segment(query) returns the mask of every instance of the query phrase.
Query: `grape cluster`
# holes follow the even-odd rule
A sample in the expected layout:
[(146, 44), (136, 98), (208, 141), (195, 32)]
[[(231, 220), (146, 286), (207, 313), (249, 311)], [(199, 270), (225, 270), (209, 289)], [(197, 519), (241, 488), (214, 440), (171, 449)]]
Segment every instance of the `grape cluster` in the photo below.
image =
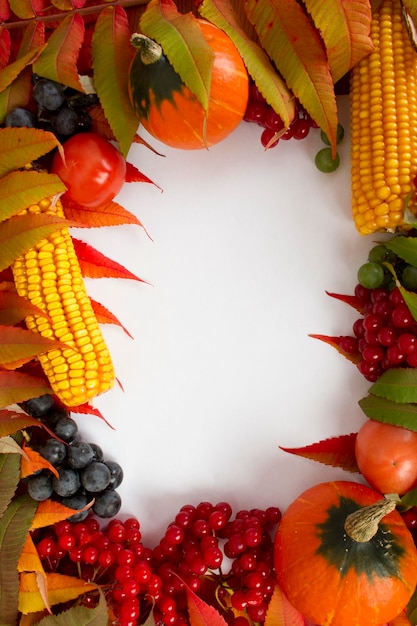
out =
[(292, 138), (298, 140), (304, 139), (309, 133), (311, 128), (317, 128), (317, 125), (299, 103), (297, 103), (295, 117), (288, 128), (284, 132), (284, 124), (281, 118), (269, 104), (258, 89), (254, 82), (251, 82), (249, 92), (249, 98), (244, 118), (245, 122), (255, 123), (262, 127), (261, 142), (265, 148), (271, 148), (277, 146), (280, 140), (288, 140)]
[(97, 95), (93, 93), (87, 94), (65, 86), (57, 82), (33, 74), (32, 78), (33, 86), (32, 95), (34, 106), (30, 108), (17, 107), (10, 111), (5, 118), (4, 126), (23, 127), (35, 127), (53, 132), (62, 141), (77, 133), (91, 130), (92, 122), (88, 109), (98, 103)]
[[(153, 549), (144, 546), (139, 523), (134, 517), (124, 521), (114, 518), (102, 529), (93, 515), (80, 522), (63, 521), (49, 528), (33, 531), (33, 539), (45, 569), (79, 577), (99, 584), (105, 593), (109, 608), (118, 626), (132, 626), (144, 623), (152, 610), (156, 626), (189, 626), (186, 586), (218, 610), (230, 626), (245, 626), (264, 623), (267, 607), (276, 581), (273, 563), (273, 534), (281, 516), (280, 510), (274, 507), (239, 511), (232, 520), (232, 507), (226, 502), (215, 504), (203, 501), (196, 506), (189, 504), (182, 506), (159, 542)], [(92, 606), (97, 600), (97, 594), (89, 592), (80, 602)]]
[[(93, 500), (92, 510), (99, 518), (109, 518), (115, 516), (121, 508), (121, 498), (117, 490), (123, 479), (123, 469), (118, 463), (104, 459), (103, 451), (97, 444), (84, 442), (79, 436), (77, 423), (65, 408), (55, 405), (52, 397), (47, 395), (27, 401), (24, 405), (26, 412), (41, 419), (53, 434), (49, 434), (45, 429), (33, 428), (30, 432), (30, 446), (57, 469), (58, 476), (54, 475), (48, 468), (26, 478), (27, 493), (37, 502), (52, 498), (73, 509), (82, 509)], [(87, 518), (88, 510), (74, 514), (74, 520), (79, 521)]]
[[(417, 323), (405, 301), (399, 288), (396, 284), (391, 272), (384, 263), (388, 263), (393, 268), (400, 283), (408, 291), (417, 292), (417, 268), (401, 259), (383, 244), (377, 244), (370, 250), (367, 261), (358, 269), (358, 283), (355, 288), (354, 295), (357, 308), (361, 311), (361, 315), (354, 323), (352, 328), (353, 334), (339, 337), (339, 348), (347, 355), (357, 362), (357, 366), (362, 375), (370, 382), (375, 382), (385, 370), (397, 367), (417, 367)], [(409, 236), (415, 236), (414, 231), (410, 231)]]

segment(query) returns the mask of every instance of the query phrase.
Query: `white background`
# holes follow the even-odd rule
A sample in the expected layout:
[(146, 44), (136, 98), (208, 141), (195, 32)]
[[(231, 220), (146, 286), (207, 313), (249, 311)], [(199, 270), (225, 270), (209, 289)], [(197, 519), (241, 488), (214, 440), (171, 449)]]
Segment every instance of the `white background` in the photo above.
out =
[(140, 183), (126, 184), (116, 200), (137, 215), (149, 233), (133, 225), (73, 232), (150, 283), (116, 279), (87, 280), (88, 293), (115, 313), (135, 338), (131, 340), (119, 327), (103, 327), (121, 385), (97, 399), (96, 404), (115, 429), (93, 416), (76, 416), (83, 437), (101, 444), (107, 458), (121, 462), (126, 476), (119, 491), (123, 499), (123, 517), (134, 515), (140, 520), (145, 543), (155, 543), (183, 503), (228, 500), (236, 511), (241, 508), (280, 506), (283, 510), (301, 491), (319, 481), (336, 478), (356, 479), (353, 475), (281, 452), (277, 446), (302, 446), (330, 436), (354, 432), (365, 419), (357, 404), (370, 387), (353, 365), (327, 345), (308, 336), (310, 332), (331, 335), (349, 334), (357, 314), (352, 308), (327, 296), (324, 292), (353, 293), (357, 271), (377, 237), (366, 238), (357, 234), (351, 216), (348, 111), (347, 97), (339, 99), (340, 120), (347, 131), (339, 150), (342, 164), (334, 174), (322, 174), (315, 169), (314, 156), (323, 145), (316, 129), (304, 141), (288, 141), (266, 152), (260, 144), (260, 127), (244, 123), (225, 141), (207, 151), (173, 151), (140, 132), (165, 157), (158, 156), (143, 146), (134, 145), (127, 158), (162, 188)]

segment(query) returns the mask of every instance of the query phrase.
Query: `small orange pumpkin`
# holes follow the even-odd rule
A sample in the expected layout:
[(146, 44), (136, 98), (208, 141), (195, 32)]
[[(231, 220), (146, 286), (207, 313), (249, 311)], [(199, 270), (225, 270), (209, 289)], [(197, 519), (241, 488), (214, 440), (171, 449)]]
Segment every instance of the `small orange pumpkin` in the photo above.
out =
[(132, 36), (132, 42), (138, 48), (131, 64), (129, 79), (129, 91), (132, 104), (138, 114), (145, 129), (158, 140), (172, 147), (182, 149), (200, 149), (209, 147), (225, 139), (242, 121), (248, 101), (249, 81), (245, 66), (234, 44), (224, 32), (209, 22), (198, 19), (204, 37), (214, 52), (214, 59), (211, 78), (208, 113), (206, 122), (204, 109), (193, 93), (186, 87), (157, 44), (142, 35)]
[(395, 504), (367, 486), (351, 481), (333, 481), (319, 484), (302, 493), (288, 508), (282, 518), (276, 534), (274, 550), (276, 574), (282, 590), (294, 607), (315, 624), (322, 626), (380, 626), (396, 617), (405, 607), (414, 591), (417, 581), (417, 551), (412, 537), (399, 513), (393, 509)]

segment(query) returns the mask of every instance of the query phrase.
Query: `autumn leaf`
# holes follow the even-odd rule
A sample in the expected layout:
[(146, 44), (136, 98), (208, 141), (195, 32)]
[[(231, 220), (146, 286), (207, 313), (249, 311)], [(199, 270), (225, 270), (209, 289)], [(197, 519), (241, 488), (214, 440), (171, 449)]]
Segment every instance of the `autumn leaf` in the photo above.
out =
[[(46, 576), (46, 585), (48, 604), (51, 606), (72, 600), (89, 591), (97, 589), (97, 586), (75, 577), (63, 575), (58, 573), (48, 573)], [(20, 586), (18, 596), (18, 610), (25, 614), (32, 612), (41, 610), (45, 608), (45, 603), (39, 590), (36, 574), (35, 572), (22, 572), (20, 575)]]
[(12, 371), (0, 371), (0, 407), (5, 407), (12, 404), (25, 401), (31, 398), (45, 394), (52, 393), (51, 387), (46, 379), (41, 378), (24, 373)]
[(3, 176), (12, 171), (23, 167), (32, 161), (37, 159), (51, 151), (59, 145), (57, 138), (50, 132), (39, 129), (29, 128), (4, 127), (6, 128), (0, 128), (0, 144), (2, 148), (0, 152), (0, 176)]
[(312, 25), (311, 20), (297, 0), (288, 0), (284, 3), (271, 0), (246, 0), (245, 8), (248, 18), (255, 28), (261, 44), (278, 69), (289, 87), (316, 123), (326, 133), (334, 152), (336, 151), (337, 109), (333, 80), (323, 43), (316, 28)]
[(370, 28), (372, 16), (370, 3), (366, 1), (358, 3), (342, 2), (338, 0), (329, 0), (325, 3), (321, 0), (304, 0), (304, 4), (324, 42), (334, 83), (339, 80), (355, 65), (372, 51), (374, 47), (370, 35)]
[(270, 600), (265, 618), (264, 626), (305, 626), (306, 623), (304, 618), (300, 612), (292, 606), (280, 588), (276, 583), (272, 596)]
[(28, 496), (24, 495), (13, 499), (4, 513), (0, 520), (0, 624), (15, 624), (17, 620), (19, 589), (19, 575), (17, 569), (17, 565), (21, 551), (25, 543), (27, 534), (31, 524), (36, 508), (36, 502)]
[(122, 207), (122, 206), (115, 202), (112, 202), (108, 205), (96, 208), (90, 208), (85, 206), (69, 205), (64, 205), (65, 216), (69, 219), (73, 220), (86, 227), (103, 227), (127, 224), (136, 225), (144, 227), (136, 216)]
[(35, 12), (31, 0), (9, 0), (10, 6), (12, 10), (15, 15), (22, 19), (30, 19), (35, 17)]
[(191, 589), (186, 583), (185, 585), (187, 600), (187, 607), (191, 626), (227, 626), (227, 623), (222, 615), (212, 606), (208, 604), (195, 593)]
[(8, 29), (4, 28), (0, 28), (0, 70), (8, 66), (7, 65), (10, 57), (11, 43), (10, 33)]
[(57, 175), (44, 172), (38, 172), (34, 170), (26, 171), (13, 171), (1, 178), (0, 179), (0, 221), (5, 220), (11, 217), (31, 205), (37, 204), (45, 198), (64, 192), (66, 188), (62, 181)]
[(23, 457), (21, 461), (21, 478), (25, 478), (43, 469), (47, 469), (51, 472), (59, 479), (59, 474), (57, 469), (48, 461), (35, 450), (28, 446), (24, 442), (22, 448), (27, 458)]
[(114, 324), (121, 327), (128, 336), (133, 339), (133, 337), (128, 330), (124, 327), (116, 316), (112, 313), (103, 305), (91, 299), (92, 307), (97, 319), (100, 324)]
[(24, 544), (18, 560), (17, 567), (18, 572), (40, 572), (45, 575), (45, 572), (43, 567), (37, 550), (30, 533), (28, 533)]
[[(52, 525), (56, 523), (67, 519), (79, 511), (68, 507), (58, 502), (51, 500), (44, 500), (46, 501), (39, 502), (30, 529), (33, 530)], [(90, 508), (90, 504), (79, 510), (83, 511)]]
[[(31, 426), (39, 427), (43, 424), (40, 421), (22, 411), (18, 411), (9, 409), (0, 409), (0, 437), (3, 437), (7, 435), (14, 434), (19, 431)], [(24, 375), (19, 375), (18, 373), (14, 372), (19, 378)], [(0, 372), (0, 374), (7, 373), (9, 372)], [(31, 397), (36, 397), (35, 395)]]
[(74, 13), (66, 17), (53, 32), (49, 38), (47, 46), (33, 65), (33, 71), (39, 75), (73, 88), (79, 91), (83, 91), (78, 75), (77, 64), (78, 53), (82, 45), (84, 33), (84, 22), (81, 15)]
[(339, 294), (332, 292), (326, 291), (325, 293), (329, 296), (333, 298), (341, 301), (350, 306), (356, 310), (360, 313), (363, 313), (364, 309), (363, 304), (355, 295), (347, 295)]
[(173, 0), (151, 0), (142, 16), (140, 24), (143, 33), (160, 44), (164, 53), (173, 67), (184, 83), (196, 97), (206, 112), (209, 104), (211, 78), (214, 59), (214, 52), (206, 40), (196, 19), (191, 12), (184, 14), (179, 12)]
[(273, 108), (283, 121), (286, 129), (295, 116), (295, 108), (294, 99), (287, 86), (271, 63), (267, 55), (258, 44), (249, 37), (239, 23), (230, 2), (222, 0), (205, 0), (199, 7), (200, 14), (221, 29), (231, 38), (240, 53), (249, 73), (260, 91), (267, 101)]
[(100, 595), (98, 603), (96, 607), (90, 609), (83, 606), (73, 606), (69, 609), (58, 614), (60, 615), (47, 616), (39, 621), (36, 626), (105, 626), (108, 622), (108, 612), (104, 594), (98, 589)]
[(26, 455), (21, 446), (17, 442), (16, 440), (11, 437), (12, 436), (6, 435), (8, 436), (0, 437), (0, 454), (16, 454), (20, 455), (24, 457)]
[(62, 349), (66, 347), (66, 343), (44, 337), (40, 334), (18, 327), (0, 326), (0, 367), (7, 369), (15, 369), (36, 356), (54, 349)]
[(7, 325), (12, 326), (21, 321), (30, 315), (36, 315), (50, 319), (49, 315), (27, 300), (14, 292), (0, 290), (0, 325)]
[(281, 450), (288, 453), (317, 461), (323, 464), (341, 468), (350, 472), (360, 472), (356, 462), (355, 449), (356, 433), (352, 433), (348, 435), (344, 435), (328, 438), (312, 444), (302, 447), (290, 448), (279, 446)]
[(108, 277), (131, 279), (143, 282), (145, 281), (136, 276), (124, 267), (101, 253), (90, 245), (75, 238), (73, 238), (74, 247), (80, 264), (83, 275), (90, 278), (97, 278)]
[(20, 479), (20, 459), (17, 455), (0, 454), (0, 518), (1, 518), (9, 505), (14, 495)]
[(88, 403), (84, 403), (84, 404), (76, 406), (71, 407), (71, 411), (74, 413), (83, 414), (87, 414), (95, 416), (103, 420), (106, 424), (108, 426), (113, 430), (115, 429), (102, 414), (98, 408), (93, 406)]
[(22, 254), (28, 250), (41, 240), (48, 237), (52, 233), (58, 230), (72, 226), (77, 226), (77, 224), (68, 220), (59, 217), (55, 215), (45, 214), (27, 214), (13, 217), (0, 223), (0, 270), (8, 267)]
[(0, 72), (0, 92), (7, 88), (16, 78), (25, 67), (33, 62), (37, 58), (44, 48), (44, 46), (39, 46), (29, 51), (27, 54), (26, 54), (7, 66), (2, 70)]
[(360, 354), (350, 354), (346, 352), (340, 347), (340, 343), (342, 338), (341, 336), (330, 336), (319, 334), (309, 334), (309, 337), (322, 341), (330, 345), (334, 348), (348, 360), (354, 364), (359, 363), (360, 359)]
[(140, 172), (138, 168), (131, 163), (126, 161), (126, 169), (125, 182), (129, 183), (136, 182), (149, 183), (154, 185), (162, 191), (161, 187), (160, 187), (149, 178), (141, 172)]
[[(128, 87), (128, 81), (130, 65), (135, 51), (130, 43), (130, 29), (128, 20), (125, 10), (119, 6), (104, 8), (98, 17), (92, 40), (92, 47), (94, 84), (106, 117), (116, 138), (119, 143), (122, 154), (126, 157), (137, 129), (139, 122), (130, 102)], [(106, 46), (101, 45), (105, 40)]]
[(0, 0), (0, 21), (5, 22), (9, 20), (10, 16), (10, 8), (8, 0)]

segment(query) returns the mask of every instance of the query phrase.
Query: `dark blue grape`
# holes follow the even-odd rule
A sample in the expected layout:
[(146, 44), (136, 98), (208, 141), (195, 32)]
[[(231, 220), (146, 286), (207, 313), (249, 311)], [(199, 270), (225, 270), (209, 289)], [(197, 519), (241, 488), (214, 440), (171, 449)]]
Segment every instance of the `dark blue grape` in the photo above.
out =
[(94, 453), (94, 457), (93, 460), (96, 461), (102, 461), (104, 457), (103, 451), (101, 447), (98, 444), (89, 442), (89, 444), (91, 448), (92, 448)]
[(54, 432), (59, 438), (68, 443), (72, 442), (75, 438), (78, 432), (78, 428), (77, 424), (73, 418), (69, 417), (69, 415), (64, 415), (58, 419), (52, 427)]
[(51, 395), (46, 394), (35, 398), (33, 398), (25, 402), (23, 405), (24, 410), (30, 415), (34, 417), (41, 417), (45, 415), (52, 407), (54, 402)]
[(111, 476), (111, 480), (109, 486), (111, 489), (115, 489), (122, 483), (124, 475), (122, 467), (117, 463), (113, 461), (106, 461), (105, 463), (109, 469)]
[(48, 461), (53, 465), (56, 466), (62, 463), (66, 457), (67, 453), (67, 446), (62, 442), (52, 437), (51, 437), (44, 441), (38, 448), (38, 452)]
[(52, 478), (52, 474), (47, 471), (43, 471), (39, 473), (31, 476), (27, 479), (27, 487), (29, 496), (33, 499), (37, 501), (43, 501), (51, 497), (53, 492)]
[(26, 127), (31, 128), (35, 126), (35, 118), (33, 114), (28, 110), (23, 108), (17, 107), (11, 111), (6, 115), (5, 122), (5, 126), (10, 127)]
[(80, 487), (80, 479), (77, 471), (71, 468), (62, 466), (58, 468), (59, 478), (54, 476), (52, 480), (53, 485), (53, 489), (56, 494), (62, 497), (66, 497), (74, 495)]
[(107, 490), (95, 496), (95, 501), (92, 508), (93, 512), (100, 518), (107, 518), (114, 517), (120, 511), (121, 505), (121, 498), (117, 491), (111, 490)]
[(69, 466), (76, 469), (80, 469), (84, 468), (92, 462), (94, 458), (94, 451), (88, 443), (80, 441), (77, 441), (68, 446), (67, 457), (67, 462)]
[(35, 84), (33, 88), (33, 97), (38, 106), (49, 111), (56, 111), (62, 106), (65, 100), (65, 96), (64, 87), (58, 83), (49, 79), (41, 78)]
[(51, 118), (51, 125), (54, 132), (59, 135), (66, 136), (70, 136), (76, 133), (78, 129), (79, 117), (78, 113), (70, 108), (64, 107), (59, 110), (58, 113)]
[[(75, 495), (61, 499), (61, 503), (63, 505), (76, 510), (83, 509), (90, 501), (89, 497), (86, 494), (80, 493), (75, 494)], [(76, 522), (83, 521), (88, 515), (91, 509), (86, 509), (88, 510), (72, 515), (67, 519), (72, 522)]]
[(81, 483), (84, 489), (89, 492), (94, 494), (99, 493), (106, 489), (110, 485), (111, 477), (111, 473), (106, 464), (98, 461), (94, 461), (80, 472)]

